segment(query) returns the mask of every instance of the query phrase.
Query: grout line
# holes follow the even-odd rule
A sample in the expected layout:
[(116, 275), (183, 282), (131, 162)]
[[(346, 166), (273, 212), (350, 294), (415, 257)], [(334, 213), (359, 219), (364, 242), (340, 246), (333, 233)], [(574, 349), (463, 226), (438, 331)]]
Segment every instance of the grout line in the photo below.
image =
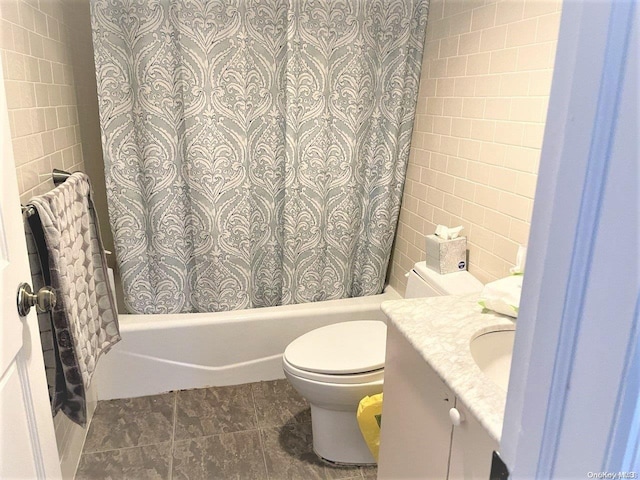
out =
[(256, 403), (253, 389), (253, 385), (261, 382), (255, 382), (250, 385), (251, 396), (253, 403), (256, 422), (257, 430), (259, 437), (259, 442), (264, 464), (266, 476), (267, 476), (267, 480), (270, 478), (268, 469), (267, 464), (265, 450), (263, 440), (263, 434), (261, 426), (258, 420), (257, 407)]
[(132, 446), (118, 447), (104, 450), (100, 450), (88, 452), (83, 450), (81, 455), (91, 455), (105, 453), (112, 452), (120, 450), (126, 450), (138, 448), (142, 448), (151, 446), (155, 446), (170, 443), (169, 441), (163, 441), (161, 442), (144, 444)]
[[(205, 435), (191, 436), (187, 438), (176, 440), (173, 443), (185, 442), (190, 441), (202, 439), (206, 439), (219, 436), (253, 432), (260, 430), (257, 428), (253, 428), (249, 429), (236, 431), (222, 432), (211, 434)], [(168, 442), (163, 442), (166, 443)]]
[(172, 480), (173, 470), (173, 459), (175, 440), (175, 434), (177, 419), (177, 399), (179, 391), (175, 391), (174, 394), (173, 422), (173, 426), (171, 438), (171, 443), (169, 455), (169, 471), (168, 480)]

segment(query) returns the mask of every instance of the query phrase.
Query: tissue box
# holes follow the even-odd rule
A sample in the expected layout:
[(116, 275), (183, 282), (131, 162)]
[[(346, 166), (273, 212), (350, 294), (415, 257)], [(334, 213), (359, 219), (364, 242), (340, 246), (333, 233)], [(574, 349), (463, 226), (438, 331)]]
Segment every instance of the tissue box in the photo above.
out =
[(445, 274), (459, 271), (466, 270), (466, 237), (460, 237), (450, 240), (444, 240), (435, 235), (426, 235), (426, 265), (440, 274)]

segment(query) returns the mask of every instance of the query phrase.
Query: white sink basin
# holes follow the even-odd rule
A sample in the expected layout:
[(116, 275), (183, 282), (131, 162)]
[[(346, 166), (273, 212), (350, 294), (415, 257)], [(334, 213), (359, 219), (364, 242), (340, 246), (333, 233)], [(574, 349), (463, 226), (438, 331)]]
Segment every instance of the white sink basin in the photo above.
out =
[(494, 331), (486, 333), (472, 339), (470, 345), (471, 354), (474, 360), (482, 372), (499, 387), (506, 392), (508, 388), (508, 384), (515, 331), (511, 330), (506, 330), (502, 331)]

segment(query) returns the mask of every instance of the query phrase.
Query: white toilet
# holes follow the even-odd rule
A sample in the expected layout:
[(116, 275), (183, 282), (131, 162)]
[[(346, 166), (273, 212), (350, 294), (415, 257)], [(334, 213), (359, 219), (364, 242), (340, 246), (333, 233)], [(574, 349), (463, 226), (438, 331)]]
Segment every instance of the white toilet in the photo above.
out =
[[(383, 386), (386, 332), (386, 325), (380, 321), (349, 321), (318, 328), (299, 337), (288, 345), (283, 356), (283, 367), (285, 375), (295, 389), (311, 404), (313, 446), (317, 455), (330, 462), (340, 464), (371, 464), (376, 463), (362, 437), (357, 422), (356, 413), (359, 402), (363, 397), (381, 392)], [(459, 295), (482, 291), (483, 284), (466, 271), (441, 275), (428, 268), (424, 262), (418, 262), (409, 274), (405, 298), (412, 298), (445, 295)]]

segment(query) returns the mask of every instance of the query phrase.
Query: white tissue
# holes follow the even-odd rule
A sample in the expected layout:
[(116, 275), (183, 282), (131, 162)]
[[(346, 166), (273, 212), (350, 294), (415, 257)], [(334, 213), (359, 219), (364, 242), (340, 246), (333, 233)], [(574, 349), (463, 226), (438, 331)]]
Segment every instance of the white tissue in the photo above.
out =
[(510, 273), (516, 275), (523, 274), (525, 270), (527, 250), (527, 247), (520, 245), (517, 253), (516, 264), (515, 266), (510, 268)]
[(460, 226), (452, 228), (447, 227), (443, 225), (436, 225), (435, 235), (444, 240), (451, 240), (457, 238), (462, 230), (463, 230), (463, 226)]
[(493, 282), (487, 283), (484, 288), (479, 298), (478, 303), (484, 308), (502, 314), (517, 318), (522, 289), (523, 275), (514, 275)]

